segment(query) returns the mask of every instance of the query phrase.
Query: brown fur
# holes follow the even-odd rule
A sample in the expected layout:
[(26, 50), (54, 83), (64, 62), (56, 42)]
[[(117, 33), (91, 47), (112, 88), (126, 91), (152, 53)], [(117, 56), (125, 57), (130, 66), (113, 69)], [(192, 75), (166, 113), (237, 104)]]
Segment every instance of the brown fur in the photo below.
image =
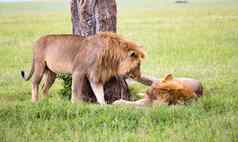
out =
[(103, 87), (104, 83), (114, 76), (121, 75), (128, 75), (136, 78), (140, 76), (140, 61), (144, 58), (145, 54), (142, 48), (135, 43), (119, 36), (117, 34), (109, 32), (102, 32), (95, 35), (84, 38), (79, 36), (69, 35), (49, 35), (41, 37), (35, 44), (33, 50), (33, 61), (32, 68), (30, 73), (26, 78), (24, 71), (21, 72), (22, 76), (25, 80), (29, 80), (33, 75), (32, 84), (32, 101), (38, 101), (38, 86), (43, 76), (46, 76), (46, 80), (44, 84), (43, 93), (48, 96), (48, 91), (55, 79), (56, 73), (65, 73), (72, 74), (72, 101), (81, 101), (84, 95), (82, 91), (82, 88), (84, 85), (85, 80), (89, 80), (90, 83), (99, 103), (105, 103), (103, 91)]
[(183, 104), (191, 100), (196, 98), (201, 95), (202, 95), (202, 87), (200, 82), (196, 80), (187, 78), (174, 79), (171, 74), (168, 74), (161, 80), (153, 83), (152, 85), (146, 92), (144, 99), (143, 99), (133, 102), (121, 100), (115, 101), (114, 104), (126, 104), (138, 106), (142, 106), (156, 104), (163, 104), (165, 103), (170, 105), (171, 104)]

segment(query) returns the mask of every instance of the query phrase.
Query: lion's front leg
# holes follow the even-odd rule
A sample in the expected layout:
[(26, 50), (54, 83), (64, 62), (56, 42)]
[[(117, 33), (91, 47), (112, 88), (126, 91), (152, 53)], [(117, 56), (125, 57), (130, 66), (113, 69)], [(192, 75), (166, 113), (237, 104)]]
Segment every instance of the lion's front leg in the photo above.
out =
[(146, 98), (145, 98), (143, 99), (142, 99), (135, 101), (120, 100), (116, 100), (113, 104), (118, 105), (128, 105), (141, 107), (146, 106), (152, 105), (152, 101)]
[(100, 104), (106, 104), (104, 96), (103, 84), (96, 83), (93, 81), (89, 81), (92, 89), (97, 99), (97, 102)]
[(85, 75), (81, 73), (77, 72), (76, 72), (72, 74), (72, 89), (71, 102), (74, 103), (79, 102), (83, 102), (84, 100), (85, 94), (83, 94), (83, 89), (85, 81)]

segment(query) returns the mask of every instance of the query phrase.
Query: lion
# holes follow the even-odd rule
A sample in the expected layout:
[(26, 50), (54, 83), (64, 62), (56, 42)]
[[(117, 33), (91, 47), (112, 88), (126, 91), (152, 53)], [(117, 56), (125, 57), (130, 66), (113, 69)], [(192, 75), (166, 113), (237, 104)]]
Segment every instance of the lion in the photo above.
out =
[(171, 74), (168, 74), (164, 76), (164, 78), (159, 81), (154, 82), (151, 86), (146, 92), (144, 98), (137, 101), (132, 102), (134, 101), (118, 100), (113, 103), (114, 104), (126, 104), (134, 106), (145, 106), (152, 105), (169, 104), (167, 105), (183, 104), (198, 97), (203, 95), (203, 88), (201, 83), (197, 80), (189, 78), (176, 78), (175, 80)]
[(84, 37), (72, 35), (47, 35), (40, 38), (36, 41), (33, 47), (33, 60), (31, 70), (27, 76), (23, 70), (21, 73), (22, 78), (27, 81), (32, 77), (32, 102), (36, 102), (39, 100), (38, 93), (38, 87), (44, 75), (45, 77), (45, 82), (43, 88), (43, 95), (48, 97), (48, 92), (55, 80), (58, 73), (72, 74), (72, 94), (71, 101), (74, 102), (82, 101), (85, 94), (82, 90), (85, 85), (85, 80), (89, 81), (93, 91), (99, 104), (105, 104), (103, 85), (114, 76), (128, 76), (132, 78), (140, 78), (140, 64), (145, 56), (145, 52), (141, 45), (139, 45), (132, 41), (130, 41), (112, 32), (100, 32), (95, 35), (87, 37)]

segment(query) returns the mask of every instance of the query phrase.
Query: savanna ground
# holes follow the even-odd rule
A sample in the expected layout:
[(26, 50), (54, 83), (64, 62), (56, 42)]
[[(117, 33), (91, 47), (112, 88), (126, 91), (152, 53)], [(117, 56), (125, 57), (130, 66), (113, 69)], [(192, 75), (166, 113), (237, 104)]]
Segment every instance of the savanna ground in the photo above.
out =
[[(175, 0), (118, 0), (118, 32), (124, 36), (143, 44), (148, 54), (147, 59), (143, 62), (142, 69), (144, 73), (160, 77), (167, 73), (172, 73), (177, 77), (183, 76), (195, 78), (202, 81), (205, 89), (204, 96), (189, 106), (166, 106), (146, 108), (137, 108), (106, 105), (102, 106), (93, 104), (71, 104), (69, 100), (62, 98), (58, 93), (62, 83), (58, 80), (50, 91), (50, 97), (44, 99), (39, 103), (35, 104), (31, 103), (31, 89), (30, 82), (25, 82), (21, 80), (19, 73), (21, 69), (30, 69), (32, 53), (31, 48), (32, 43), (40, 36), (50, 33), (71, 33), (71, 24), (68, 1), (41, 1), (13, 3), (0, 3), (0, 141), (36, 141), (130, 141), (171, 141), (182, 142), (186, 141), (233, 142), (238, 141), (238, 33), (238, 0), (191, 0), (186, 4), (175, 4)], [(138, 83), (130, 87), (133, 94), (145, 91), (146, 87)]]

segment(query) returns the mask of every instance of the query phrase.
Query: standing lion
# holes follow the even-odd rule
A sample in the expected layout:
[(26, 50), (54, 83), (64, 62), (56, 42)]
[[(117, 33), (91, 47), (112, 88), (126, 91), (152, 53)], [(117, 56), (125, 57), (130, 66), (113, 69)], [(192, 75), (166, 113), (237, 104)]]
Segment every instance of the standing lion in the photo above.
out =
[(84, 38), (79, 36), (71, 35), (46, 35), (37, 40), (33, 48), (33, 61), (30, 73), (26, 76), (24, 71), (21, 71), (22, 78), (27, 81), (32, 77), (32, 101), (34, 102), (38, 101), (38, 87), (44, 75), (46, 79), (43, 88), (43, 94), (48, 97), (48, 91), (54, 82), (57, 74), (60, 73), (65, 73), (72, 74), (72, 94), (71, 101), (73, 102), (82, 101), (85, 94), (82, 90), (85, 85), (86, 80), (88, 80), (97, 99), (100, 104), (105, 104), (103, 85), (114, 76), (125, 75), (135, 78), (140, 78), (140, 64), (145, 55), (143, 48), (135, 43), (119, 36), (117, 34), (109, 32), (102, 32), (95, 35)]

